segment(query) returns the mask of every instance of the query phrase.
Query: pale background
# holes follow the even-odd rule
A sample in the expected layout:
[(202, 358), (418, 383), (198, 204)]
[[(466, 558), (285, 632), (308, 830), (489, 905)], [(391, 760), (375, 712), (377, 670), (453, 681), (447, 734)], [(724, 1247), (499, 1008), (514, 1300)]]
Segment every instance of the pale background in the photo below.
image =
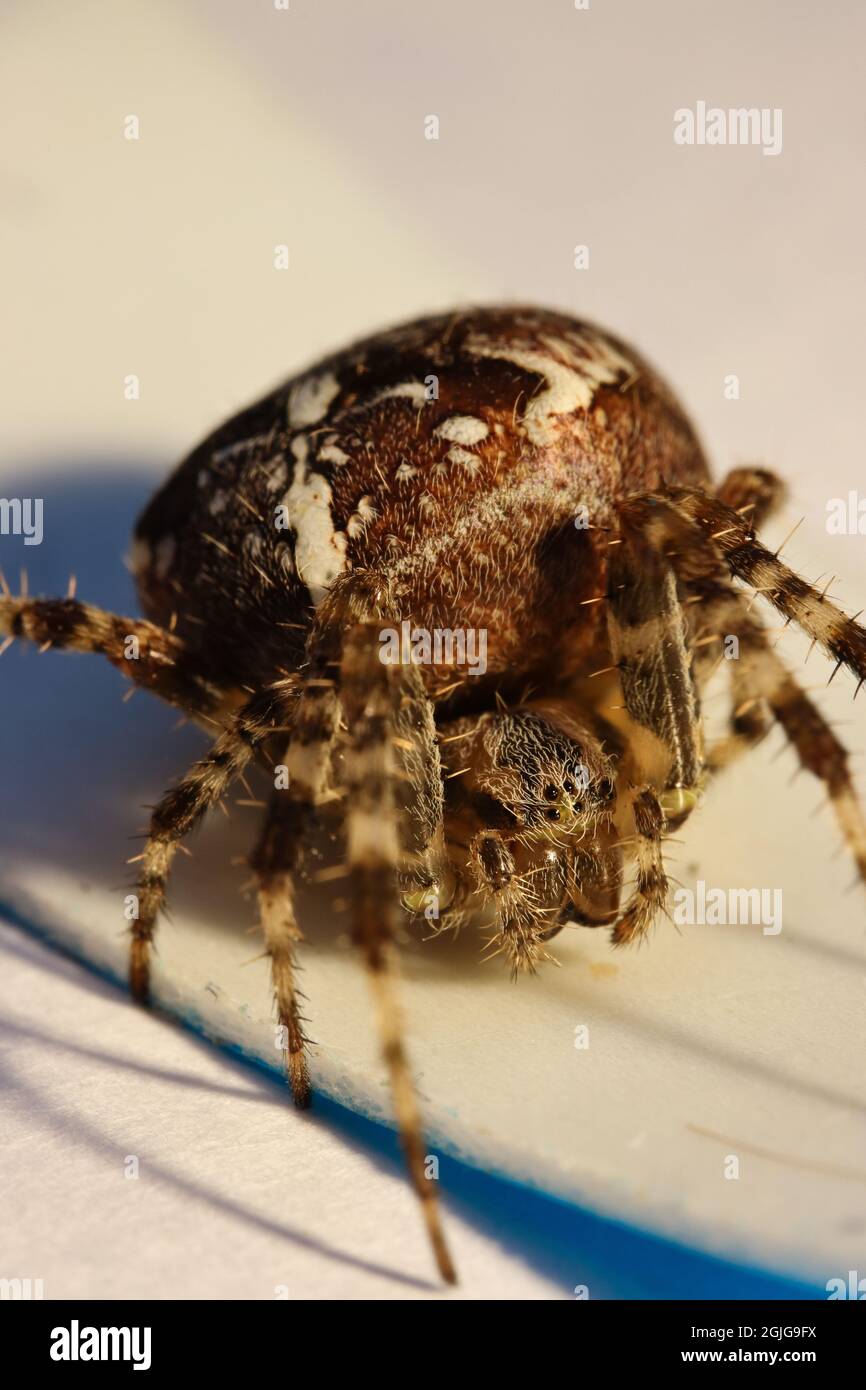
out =
[[(631, 3), (435, 4), (293, 2), (288, 13), (235, 0), (138, 5), (6, 3), (0, 48), (0, 193), (4, 318), (0, 436), (3, 494), (46, 496), (46, 539), (39, 550), (2, 537), (4, 569), (27, 563), (33, 589), (55, 591), (74, 566), (84, 598), (129, 605), (120, 561), (129, 524), (149, 485), (213, 423), (325, 349), (419, 311), (474, 300), (540, 300), (594, 318), (638, 344), (678, 387), (719, 470), (752, 459), (776, 466), (792, 483), (792, 519), (806, 518), (785, 554), (809, 576), (839, 574), (832, 591), (853, 611), (864, 603), (866, 537), (828, 538), (825, 503), (862, 483), (862, 367), (864, 359), (862, 95), (866, 14), (857, 3)], [(194, 1039), (128, 1008), (121, 998), (12, 930), (3, 936), (5, 1010), (20, 1031), (4, 1032), (3, 1181), (3, 1276), (43, 1276), (54, 1296), (268, 1297), (284, 1281), (294, 1297), (430, 1296), (429, 1263), (399, 1172), (325, 1120), (310, 1125), (285, 1112), (278, 1092)], [(630, 1142), (648, 1131), (626, 1114), (620, 1152), (606, 1135), (594, 1162), (650, 1225), (725, 1254), (823, 1282), (842, 1258), (864, 1262), (862, 1033), (863, 897), (842, 894), (853, 875), (808, 779), (788, 785), (794, 762), (774, 744), (730, 779), (687, 833), (683, 859), (714, 884), (782, 884), (785, 894), (784, 966), (767, 965), (762, 939), (729, 944), (665, 928), (598, 1005), (603, 953), (581, 941), (551, 990), (566, 1023), (600, 1006), (613, 1027), (611, 1054), (653, 1064), (633, 1081), (657, 1108), (772, 1151), (861, 1173), (837, 1182), (802, 1169), (795, 1189), (771, 1163), (720, 1212), (709, 1177), (686, 1216), (660, 1210), (661, 1186), (639, 1192)], [(145, 791), (156, 793), (201, 746), (189, 731), (168, 742), (173, 715), (118, 703), (118, 678), (45, 657), (45, 684), (16, 650), (3, 657), (4, 840), (49, 904), (63, 845), (82, 847), (91, 881), (115, 888)], [(652, 1276), (588, 1259), (545, 1259), (542, 1240), (462, 1204), (449, 1216), (467, 1297), (563, 1297), (588, 1278), (594, 1293), (648, 1293)], [(783, 108), (783, 153), (674, 146), (672, 111), (697, 102)], [(864, 713), (842, 673), (823, 702), (855, 749), (864, 746)], [(509, 1076), (512, 1130), (525, 1130), (530, 1081), (510, 1069), (507, 1055), (488, 1058), (490, 1086)], [(518, 1004), (522, 1027), (538, 1027), (536, 1073), (542, 1093), (550, 1076), (541, 988)], [(452, 1021), (456, 1050), (472, 1046), (444, 998), (420, 1027), (417, 1052)], [(484, 984), (491, 1035), (507, 1041), (512, 992)], [(676, 1146), (673, 1127), (655, 1149), (660, 1172), (701, 1160)], [(123, 1184), (117, 1157), (147, 1149), (151, 1177)], [(613, 1070), (589, 1088), (628, 1096), (629, 1073)], [(194, 876), (181, 882), (191, 913), (208, 895)], [(590, 245), (590, 271), (573, 270), (574, 244)], [(271, 268), (276, 243), (290, 245), (290, 271)], [(123, 400), (126, 374), (140, 375), (141, 400)], [(726, 374), (740, 376), (741, 400), (724, 400)], [(141, 140), (122, 139), (127, 115), (140, 116)], [(423, 139), (426, 115), (440, 116), (439, 142)], [(815, 655), (806, 674), (818, 688), (827, 674)], [(86, 764), (104, 746), (111, 774)], [(753, 1067), (771, 1091), (751, 1093)], [(122, 787), (116, 811), (99, 794)], [(604, 1196), (578, 1171), (589, 1201)], [(553, 1148), (563, 1127), (547, 1114)]]

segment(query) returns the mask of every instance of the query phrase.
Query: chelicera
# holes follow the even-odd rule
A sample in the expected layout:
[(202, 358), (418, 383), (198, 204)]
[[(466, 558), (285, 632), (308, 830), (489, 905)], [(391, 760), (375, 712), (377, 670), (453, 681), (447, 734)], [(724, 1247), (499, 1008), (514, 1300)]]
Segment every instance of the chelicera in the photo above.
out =
[[(182, 839), (254, 760), (280, 770), (251, 862), (294, 1100), (306, 1106), (310, 1089), (295, 983), (296, 884), (313, 815), (335, 822), (344, 842), (354, 938), (370, 973), (403, 1145), (442, 1277), (454, 1278), (424, 1151), (393, 986), (394, 944), (402, 922), (487, 923), (487, 943), (517, 971), (535, 971), (562, 925), (607, 926), (617, 947), (639, 941), (666, 905), (665, 835), (687, 817), (716, 773), (759, 740), (775, 718), (806, 767), (826, 784), (843, 833), (866, 877), (866, 831), (842, 745), (774, 652), (735, 579), (753, 588), (862, 682), (866, 675), (866, 631), (758, 542), (755, 531), (781, 497), (781, 484), (764, 469), (738, 469), (714, 485), (697, 438), (674, 397), (638, 353), (608, 334), (559, 312), (504, 306), (419, 319), (342, 351), (281, 386), (216, 430), (189, 455), (148, 506), (135, 530), (132, 561), (147, 619), (121, 618), (75, 600), (0, 597), (0, 632), (51, 646), (102, 653), (125, 674), (216, 732), (211, 750), (159, 801), (139, 864), (139, 913), (130, 930), (130, 981), (137, 1000), (148, 996), (149, 954), (172, 860)], [(418, 633), (484, 633), (487, 659), (472, 672), (454, 659), (383, 661), (382, 634), (408, 621)], [(733, 696), (729, 735), (705, 748), (699, 701), (728, 634), (739, 638), (739, 660), (728, 663)]]

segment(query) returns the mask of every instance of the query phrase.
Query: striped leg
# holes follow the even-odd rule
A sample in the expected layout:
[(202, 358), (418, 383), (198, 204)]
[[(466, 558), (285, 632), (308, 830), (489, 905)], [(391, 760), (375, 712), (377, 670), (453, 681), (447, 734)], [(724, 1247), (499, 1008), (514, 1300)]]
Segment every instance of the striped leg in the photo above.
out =
[(636, 880), (632, 894), (613, 929), (611, 940), (616, 947), (642, 938), (665, 906), (668, 890), (662, 848), (666, 828), (682, 823), (695, 806), (703, 772), (703, 750), (691, 656), (686, 643), (686, 629), (674, 571), (663, 553), (642, 531), (639, 517), (625, 510), (620, 519), (621, 545), (614, 549), (610, 567), (607, 615), (612, 661), (618, 667), (626, 712), (643, 732), (639, 743), (641, 774), (648, 782), (627, 787), (623, 805), (632, 822)]
[(564, 853), (516, 874), (513, 857), (507, 847), (483, 831), (475, 840), (473, 849), (486, 877), (482, 879), (492, 902), (496, 904), (496, 932), (487, 942), (485, 960), (502, 954), (509, 965), (512, 979), (523, 973), (535, 974), (540, 964), (553, 959), (544, 944), (558, 927), (558, 916), (568, 887), (568, 865)]
[(728, 734), (707, 748), (706, 769), (709, 776), (714, 776), (757, 747), (772, 727), (766, 703), (756, 689), (750, 665), (738, 659), (726, 659), (723, 645), (733, 637), (740, 641), (740, 628), (744, 619), (761, 632), (760, 624), (749, 618), (747, 607), (728, 579), (720, 571), (718, 579), (701, 581), (687, 610), (690, 615), (699, 615), (700, 622), (694, 621), (693, 646), (696, 681), (701, 692), (721, 664), (725, 668), (730, 688), (731, 708)]
[[(341, 713), (336, 679), (342, 622), (367, 607), (363, 589), (344, 585), (327, 597), (309, 640), (305, 672), (292, 720), (292, 733), (286, 756), (288, 788), (274, 791), (266, 824), (251, 863), (259, 881), (259, 913), (269, 955), (278, 1017), (287, 1041), (287, 1069), (296, 1105), (303, 1108), (310, 1104), (311, 1093), (304, 1051), (305, 1039), (297, 1000), (295, 946), (303, 937), (295, 910), (295, 880), (301, 865), (305, 836), (318, 806), (335, 795), (329, 783)], [(407, 689), (397, 713), (395, 726), (403, 777), (399, 787), (404, 800), (404, 843), (410, 853), (426, 847), (441, 819), (441, 787), (432, 711), (415, 667), (403, 678)], [(435, 881), (430, 873), (420, 879), (425, 887)]]
[(799, 758), (801, 765), (822, 781), (827, 788), (832, 808), (844, 839), (853, 854), (861, 880), (866, 884), (866, 820), (849, 771), (847, 751), (819, 711), (769, 647), (765, 645), (753, 654), (756, 679), (777, 720), (783, 727)]
[(192, 659), (182, 641), (172, 633), (146, 620), (119, 616), (68, 597), (63, 599), (40, 599), (0, 594), (0, 633), (10, 641), (21, 637), (44, 647), (102, 654), (133, 683), (192, 713), (206, 713), (219, 704), (219, 692), (194, 674)]
[(352, 887), (355, 938), (365, 957), (377, 1009), (384, 1058), (389, 1072), (396, 1115), (411, 1182), (419, 1199), (440, 1274), (447, 1283), (457, 1279), (441, 1226), (435, 1183), (426, 1176), (419, 1109), (403, 1041), (403, 1027), (395, 992), (394, 940), (400, 916), (398, 877), (401, 856), (395, 778), (398, 768), (394, 744), (400, 668), (384, 666), (379, 659), (378, 623), (355, 624), (346, 635), (342, 663), (341, 695), (348, 727), (345, 773), (348, 798), (347, 845)]
[(149, 958), (157, 917), (165, 901), (167, 877), (178, 845), (200, 819), (206, 810), (222, 797), (231, 783), (246, 767), (263, 741), (271, 735), (283, 712), (283, 698), (278, 692), (266, 691), (255, 696), (237, 712), (205, 757), (196, 763), (178, 784), (164, 795), (152, 813), (149, 833), (144, 852), (134, 860), (141, 863), (137, 892), (139, 916), (131, 926), (130, 983), (133, 996), (141, 1002), (146, 1001), (149, 990)]
[(771, 726), (766, 715), (764, 702), (756, 693), (750, 677), (738, 662), (731, 662), (731, 688), (733, 705), (729, 733), (708, 749), (706, 763), (708, 775), (714, 776), (757, 747), (767, 734)]
[(860, 875), (866, 880), (866, 824), (848, 770), (847, 753), (821, 715), (768, 645), (762, 628), (750, 617), (741, 598), (722, 577), (725, 569), (762, 591), (783, 615), (795, 621), (840, 664), (848, 665), (861, 684), (866, 677), (866, 631), (757, 542), (750, 524), (721, 500), (684, 489), (672, 489), (659, 496), (629, 498), (621, 510), (623, 524), (638, 529), (648, 542), (669, 560), (683, 589), (699, 600), (705, 621), (740, 638), (740, 668), (735, 680), (735, 699), (745, 693), (747, 700), (737, 703), (733, 736), (713, 754), (712, 765), (717, 769), (753, 745), (764, 732), (761, 711), (764, 703), (786, 731), (803, 764), (826, 784), (839, 825), (854, 855)]
[[(768, 642), (766, 632), (748, 611), (741, 595), (732, 588), (720, 584), (712, 591), (705, 589), (705, 599), (721, 627), (739, 637), (739, 660), (730, 664), (737, 669), (741, 690), (746, 691), (751, 711), (758, 704), (765, 704), (782, 727), (795, 750), (802, 766), (826, 785), (834, 813), (845, 841), (852, 852), (861, 878), (866, 882), (866, 821), (850, 775), (847, 752), (821, 713), (800, 686)], [(734, 753), (746, 750), (729, 748), (728, 762)]]
[(694, 683), (682, 609), (673, 570), (664, 555), (652, 546), (624, 516), (621, 520), (621, 544), (614, 549), (610, 567), (607, 611), (608, 633), (613, 663), (618, 667), (626, 712), (644, 732), (641, 750), (642, 778), (664, 789), (662, 802), (667, 818), (676, 825), (694, 806), (703, 766), (702, 741)]
[(271, 973), (278, 1020), (285, 1032), (287, 1073), (296, 1106), (304, 1109), (311, 1103), (311, 1091), (304, 1050), (305, 1041), (296, 988), (295, 946), (303, 937), (295, 910), (295, 880), (301, 864), (305, 837), (318, 805), (328, 797), (331, 762), (340, 713), (335, 681), (327, 676), (329, 666), (327, 644), (317, 631), (310, 638), (306, 678), (292, 715), (292, 731), (286, 755), (288, 786), (273, 792), (266, 822), (250, 863), (258, 879), (259, 915), (271, 964)]
[(629, 804), (634, 827), (633, 851), (636, 862), (636, 878), (633, 891), (624, 911), (612, 928), (611, 941), (614, 946), (626, 945), (641, 939), (651, 927), (659, 913), (664, 910), (669, 887), (664, 866), (662, 845), (665, 828), (665, 818), (657, 793), (648, 786), (628, 788), (625, 794)]
[[(613, 551), (609, 581), (608, 628), (613, 661), (619, 668), (625, 708), (633, 719), (653, 736), (656, 742), (644, 740), (643, 767), (664, 790), (659, 797), (649, 785), (628, 788), (627, 800), (634, 829), (634, 853), (637, 871), (634, 890), (611, 934), (614, 945), (623, 945), (643, 937), (665, 905), (668, 889), (662, 849), (665, 830), (682, 822), (694, 807), (705, 766), (694, 681), (706, 673), (699, 649), (691, 649), (676, 580), (693, 576), (682, 564), (683, 553), (693, 559), (696, 537), (690, 523), (663, 512), (643, 499), (632, 499), (621, 512), (621, 545)], [(761, 470), (745, 469), (730, 473), (719, 490), (726, 503), (764, 518), (780, 498), (780, 486), (772, 475)], [(735, 744), (757, 737), (760, 724), (758, 711), (740, 710), (734, 734)], [(700, 555), (696, 569), (701, 574), (707, 566)], [(680, 542), (675, 560), (669, 553)], [(702, 608), (704, 622), (711, 620)]]
[[(407, 910), (415, 911), (446, 886), (440, 880), (447, 874), (443, 838), (443, 771), (433, 707), (418, 666), (388, 667), (395, 700), (392, 735), (398, 765), (394, 784), (402, 857), (401, 885), (405, 894)], [(333, 585), (318, 611), (317, 624), (330, 648), (329, 668), (334, 675), (342, 662), (341, 636), (359, 625), (366, 625), (377, 653), (384, 625), (399, 625), (401, 618), (382, 576), (372, 571), (355, 572), (340, 577)], [(325, 634), (341, 634), (336, 642)]]
[[(840, 830), (855, 859), (860, 876), (866, 883), (866, 821), (849, 772), (847, 751), (768, 642), (764, 627), (750, 614), (742, 594), (734, 589), (712, 544), (702, 559), (702, 536), (697, 520), (686, 519), (682, 512), (672, 512), (663, 498), (655, 505), (642, 512), (658, 543), (663, 545), (681, 580), (692, 588), (706, 626), (717, 635), (726, 634), (739, 638), (739, 658), (730, 662), (734, 700), (731, 735), (709, 753), (708, 767), (717, 772), (756, 745), (766, 732), (765, 709), (769, 709), (790, 740), (802, 765), (826, 785)], [(862, 630), (828, 604), (840, 622), (863, 636)], [(646, 505), (642, 498), (636, 505), (642, 510)]]
[[(758, 745), (771, 727), (764, 702), (756, 697), (749, 674), (740, 662), (731, 660), (727, 664), (732, 698), (732, 709), (729, 734), (706, 751), (707, 772), (713, 776)], [(718, 585), (700, 586), (686, 610), (690, 624), (695, 680), (700, 691), (723, 657), (723, 639), (735, 634), (730, 612), (732, 589), (727, 581)], [(784, 500), (786, 493), (785, 482), (768, 470), (746, 467), (730, 471), (716, 490), (717, 498), (747, 520), (757, 529), (774, 513)], [(724, 576), (720, 566), (719, 580)]]
[(752, 467), (730, 470), (716, 490), (716, 497), (747, 520), (753, 528), (759, 528), (784, 501), (786, 490), (784, 482), (771, 471)]
[[(394, 714), (394, 743), (398, 772), (394, 784), (403, 864), (401, 887), (410, 901), (429, 900), (432, 893), (441, 907), (447, 906), (450, 874), (445, 854), (443, 824), (444, 811), (443, 772), (433, 706), (427, 694), (418, 667), (406, 666), (392, 673), (392, 682), (396, 690)], [(378, 623), (373, 626), (377, 636), (380, 629)]]
[(287, 791), (274, 791), (262, 833), (251, 859), (251, 866), (258, 880), (258, 898), (259, 916), (271, 965), (271, 976), (279, 1024), (284, 1031), (287, 1073), (295, 1104), (299, 1109), (308, 1107), (312, 1099), (304, 1049), (306, 1041), (295, 982), (296, 966), (294, 947), (304, 937), (296, 918), (294, 884), (307, 817), (307, 807), (296, 798), (290, 798)]
[(712, 542), (707, 566), (715, 564), (715, 555), (720, 553), (732, 574), (759, 590), (786, 619), (795, 621), (826, 653), (838, 666), (845, 665), (858, 679), (858, 689), (866, 679), (866, 629), (847, 616), (826, 596), (795, 573), (755, 538), (753, 528), (736, 512), (717, 499), (686, 489), (671, 489), (665, 497), (653, 500), (673, 507), (681, 518), (694, 523), (707, 541)]

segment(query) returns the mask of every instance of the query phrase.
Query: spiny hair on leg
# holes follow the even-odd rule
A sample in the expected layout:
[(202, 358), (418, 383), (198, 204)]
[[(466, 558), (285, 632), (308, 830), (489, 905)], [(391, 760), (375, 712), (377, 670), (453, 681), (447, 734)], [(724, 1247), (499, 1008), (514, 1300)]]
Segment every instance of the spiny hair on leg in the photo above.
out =
[(378, 658), (378, 623), (357, 623), (345, 634), (341, 670), (341, 694), (348, 732), (345, 765), (348, 812), (346, 831), (348, 862), (351, 876), (354, 935), (365, 961), (376, 1007), (383, 1056), (389, 1075), (397, 1122), (411, 1182), (420, 1203), (432, 1249), (442, 1278), (449, 1283), (457, 1282), (455, 1271), (442, 1226), (435, 1183), (427, 1177), (419, 1107), (404, 1043), (402, 1018), (396, 994), (396, 938), (400, 922), (399, 877), (401, 854), (395, 776), (398, 769), (394, 740), (401, 693), (401, 668), (385, 666)]
[(611, 935), (612, 944), (618, 947), (642, 940), (659, 914), (664, 911), (669, 887), (663, 859), (662, 844), (665, 827), (665, 818), (655, 790), (648, 786), (631, 788), (627, 794), (634, 826), (633, 850), (636, 864), (636, 878), (633, 891), (624, 911), (614, 926)]
[(0, 631), (9, 641), (19, 638), (33, 642), (42, 648), (101, 654), (134, 684), (195, 715), (217, 712), (223, 698), (221, 690), (198, 673), (196, 658), (183, 641), (172, 632), (144, 619), (121, 616), (71, 598), (45, 599), (4, 595), (0, 597)]
[(846, 615), (816, 587), (798, 575), (757, 540), (752, 526), (741, 516), (718, 500), (692, 489), (669, 489), (664, 501), (669, 501), (682, 517), (694, 523), (716, 551), (721, 554), (733, 574), (762, 594), (787, 620), (796, 622), (825, 652), (837, 668), (844, 664), (857, 678), (857, 691), (866, 679), (866, 629), (853, 618)]
[(180, 782), (163, 796), (152, 813), (149, 832), (144, 851), (134, 862), (141, 861), (137, 888), (138, 916), (131, 924), (130, 984), (134, 998), (143, 1002), (148, 997), (150, 947), (159, 913), (165, 901), (168, 874), (178, 846), (208, 808), (219, 801), (235, 778), (244, 771), (263, 742), (270, 736), (282, 717), (283, 703), (279, 693), (269, 690), (253, 697), (237, 713), (206, 755), (196, 762)]

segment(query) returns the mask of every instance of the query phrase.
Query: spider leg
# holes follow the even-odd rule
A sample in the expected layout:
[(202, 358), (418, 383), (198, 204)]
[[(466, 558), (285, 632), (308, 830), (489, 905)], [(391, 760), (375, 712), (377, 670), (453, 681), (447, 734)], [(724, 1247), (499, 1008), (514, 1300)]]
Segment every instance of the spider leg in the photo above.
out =
[(267, 951), (270, 957), (272, 982), (279, 1024), (285, 1029), (287, 1074), (296, 1106), (304, 1109), (310, 1104), (311, 1090), (304, 1049), (306, 1042), (295, 983), (296, 969), (294, 947), (304, 938), (295, 913), (294, 874), (298, 860), (304, 822), (304, 805), (296, 799), (290, 799), (286, 791), (273, 791), (263, 829), (250, 861), (258, 882), (258, 909)]
[(139, 915), (131, 925), (130, 985), (134, 997), (144, 1003), (149, 992), (149, 955), (158, 914), (165, 901), (167, 876), (178, 845), (200, 819), (206, 810), (221, 798), (232, 781), (246, 768), (261, 745), (273, 732), (284, 711), (284, 695), (278, 691), (268, 690), (253, 697), (236, 713), (205, 756), (194, 764), (177, 785), (166, 792), (152, 813), (148, 838), (142, 854), (137, 893)]
[(620, 852), (595, 845), (591, 850), (569, 848), (561, 854), (551, 850), (541, 860), (520, 871), (507, 841), (497, 831), (480, 830), (470, 843), (470, 861), (483, 897), (497, 906), (496, 932), (487, 944), (493, 954), (503, 953), (510, 964), (514, 978), (524, 971), (534, 974), (540, 961), (551, 958), (543, 947), (568, 923), (592, 927), (610, 926), (617, 917), (621, 885)]
[(476, 834), (470, 844), (470, 861), (476, 879), (487, 900), (496, 904), (496, 932), (487, 945), (493, 954), (503, 953), (511, 968), (512, 979), (524, 972), (535, 973), (539, 961), (550, 958), (543, 946), (557, 925), (554, 913), (562, 903), (567, 879), (564, 862), (558, 859), (550, 867), (519, 873), (510, 845), (496, 830), (482, 830)]
[(442, 768), (433, 705), (426, 692), (418, 667), (400, 667), (396, 682), (399, 692), (394, 720), (394, 744), (397, 756), (398, 773), (394, 786), (404, 864), (403, 885), (418, 891), (439, 893), (446, 888), (447, 870), (443, 830), (444, 802)]
[(446, 1282), (455, 1283), (456, 1275), (441, 1226), (435, 1184), (427, 1178), (418, 1104), (404, 1045), (402, 1021), (394, 990), (394, 942), (400, 919), (398, 878), (401, 855), (397, 793), (394, 782), (399, 767), (393, 742), (399, 704), (398, 667), (388, 667), (379, 660), (378, 623), (367, 622), (353, 625), (346, 634), (342, 662), (341, 695), (348, 726), (348, 743), (345, 759), (345, 779), (348, 796), (347, 833), (348, 862), (351, 875), (355, 938), (365, 957), (376, 1004), (384, 1057), (389, 1073), (396, 1115), (411, 1182), (419, 1199), (440, 1274)]
[(289, 786), (273, 791), (265, 824), (250, 863), (257, 878), (259, 915), (271, 964), (271, 975), (279, 1023), (286, 1031), (286, 1065), (294, 1100), (299, 1108), (307, 1108), (312, 1098), (304, 1050), (305, 1042), (295, 983), (296, 969), (294, 949), (303, 936), (295, 910), (295, 878), (300, 866), (305, 834), (318, 806), (330, 795), (329, 778), (340, 713), (335, 681), (328, 676), (334, 644), (330, 629), (315, 626), (308, 640), (306, 672), (292, 715), (292, 730), (285, 756)]
[(847, 751), (823, 716), (772, 649), (760, 629), (751, 643), (746, 658), (752, 662), (756, 684), (798, 755), (801, 765), (824, 783), (840, 830), (855, 859), (860, 878), (866, 883), (866, 820), (849, 771)]
[(785, 499), (786, 487), (782, 479), (769, 470), (752, 467), (744, 467), (729, 471), (716, 490), (716, 498), (745, 518), (753, 528), (759, 528), (772, 515)]
[(755, 683), (750, 664), (739, 659), (724, 659), (721, 644), (734, 636), (740, 642), (742, 621), (747, 621), (759, 631), (764, 631), (749, 616), (746, 604), (720, 569), (718, 581), (703, 580), (694, 587), (695, 604), (687, 609), (688, 614), (699, 614), (700, 622), (693, 625), (692, 642), (695, 676), (700, 691), (720, 665), (726, 667), (732, 703), (728, 733), (709, 747), (706, 754), (707, 775), (713, 777), (754, 749), (768, 733), (771, 726), (766, 703)]
[[(444, 802), (442, 762), (433, 706), (418, 665), (387, 665), (389, 687), (394, 694), (392, 739), (398, 765), (393, 784), (402, 852), (402, 885), (417, 901), (432, 890), (438, 892), (441, 878), (447, 874), (443, 833)], [(348, 633), (356, 626), (365, 624), (377, 656), (384, 623), (399, 624), (400, 618), (385, 579), (374, 571), (353, 571), (337, 579), (322, 604), (319, 618), (323, 631)], [(335, 669), (341, 666), (341, 653), (334, 644), (332, 665)]]
[[(719, 624), (739, 638), (739, 658), (731, 664), (738, 674), (741, 692), (746, 692), (754, 717), (756, 704), (766, 705), (789, 739), (802, 765), (826, 786), (832, 807), (844, 839), (855, 859), (860, 877), (866, 882), (866, 821), (848, 768), (848, 753), (822, 714), (800, 686), (768, 641), (766, 630), (749, 612), (741, 594), (728, 584), (721, 582), (713, 588), (705, 583), (702, 593)], [(755, 742), (742, 733), (737, 744), (728, 739), (727, 762)], [(716, 754), (713, 763), (723, 766)]]
[(508, 845), (497, 830), (484, 829), (478, 832), (470, 843), (470, 861), (489, 895), (494, 896), (505, 888), (511, 881), (515, 872), (514, 857)]
[(642, 938), (664, 906), (668, 890), (661, 845), (668, 822), (680, 824), (694, 807), (705, 764), (691, 654), (686, 643), (686, 627), (674, 570), (652, 536), (646, 534), (630, 509), (620, 516), (621, 544), (614, 549), (610, 563), (607, 620), (612, 660), (618, 668), (625, 710), (640, 730), (636, 745), (640, 774), (626, 790), (621, 816), (633, 825), (633, 850), (638, 872), (633, 891), (612, 931), (612, 944), (621, 945)]
[[(674, 572), (665, 556), (623, 517), (621, 525), (622, 544), (614, 549), (610, 563), (607, 620), (612, 661), (618, 668), (625, 710), (644, 733), (641, 763), (647, 778), (671, 793), (696, 787), (700, 779), (703, 762), (697, 700), (683, 615)], [(670, 796), (670, 808), (674, 809), (677, 797)]]
[[(720, 565), (718, 586), (711, 581), (701, 584), (689, 596), (692, 600), (685, 609), (696, 684), (700, 692), (723, 658), (719, 644), (728, 635), (736, 635), (731, 615), (731, 597), (735, 592)], [(732, 700), (729, 734), (706, 751), (707, 774), (715, 775), (753, 749), (767, 734), (771, 726), (764, 701), (756, 697), (751, 678), (745, 666), (737, 660), (727, 664)], [(760, 527), (784, 501), (787, 490), (783, 480), (769, 470), (751, 467), (730, 470), (716, 490), (716, 496), (750, 522), (753, 527)]]
[[(671, 489), (664, 497), (631, 499), (625, 505), (628, 511), (654, 512), (659, 516), (649, 521), (650, 528), (660, 523), (664, 530), (663, 509), (671, 509), (687, 523), (693, 523), (711, 544), (704, 562), (705, 573), (712, 573), (719, 553), (733, 575), (759, 590), (786, 619), (795, 621), (826, 653), (838, 666), (844, 664), (858, 678), (858, 688), (866, 679), (866, 629), (843, 613), (832, 601), (793, 571), (756, 539), (752, 526), (722, 501), (702, 493), (686, 489)], [(692, 542), (690, 562), (700, 569), (698, 550)]]
[[(304, 1051), (305, 1040), (297, 999), (294, 948), (303, 937), (295, 909), (294, 879), (300, 867), (305, 833), (319, 804), (331, 799), (330, 775), (341, 714), (337, 685), (341, 627), (368, 610), (363, 585), (338, 587), (325, 601), (308, 642), (305, 675), (292, 720), (292, 733), (285, 757), (288, 773), (288, 788), (273, 792), (267, 820), (250, 863), (259, 880), (259, 914), (270, 959), (279, 1023), (286, 1029), (288, 1074), (296, 1105), (303, 1108), (311, 1102), (310, 1087)], [(424, 852), (441, 820), (441, 784), (433, 712), (416, 668), (403, 676), (404, 691), (395, 720), (396, 737), (403, 774), (399, 786), (401, 796), (407, 787), (402, 822), (405, 848), (424, 864)], [(423, 879), (424, 887), (432, 886), (434, 880), (429, 873)]]
[[(640, 517), (673, 564), (679, 579), (699, 599), (706, 618), (720, 631), (728, 630), (740, 640), (740, 656), (735, 668), (735, 700), (745, 693), (745, 704), (734, 708), (734, 734), (713, 756), (714, 769), (727, 764), (757, 742), (765, 731), (761, 701), (785, 730), (804, 767), (824, 782), (846, 843), (851, 847), (861, 876), (866, 880), (866, 822), (850, 777), (847, 752), (825, 720), (768, 643), (763, 627), (750, 616), (742, 596), (732, 587), (715, 546), (730, 537), (711, 536), (712, 545), (706, 546), (706, 529), (697, 513), (700, 505), (714, 502), (699, 494), (671, 494), (676, 499), (687, 495), (694, 518), (664, 497), (631, 499), (625, 505), (632, 519)], [(750, 538), (746, 549), (762, 553), (758, 563), (783, 570), (794, 582), (794, 591), (808, 590), (806, 618), (794, 614), (801, 627), (857, 673), (866, 679), (866, 663), (861, 659), (860, 648), (866, 655), (866, 632)], [(828, 641), (821, 641), (828, 622), (837, 634)], [(784, 613), (787, 600), (778, 593), (772, 600)], [(740, 570), (729, 554), (724, 557), (736, 575)], [(735, 511), (731, 525), (742, 525)]]
[(659, 797), (651, 786), (630, 786), (625, 793), (634, 828), (634, 841), (633, 848), (637, 871), (634, 888), (623, 912), (613, 926), (611, 941), (614, 946), (626, 945), (643, 937), (665, 906), (669, 886), (665, 871), (662, 846), (666, 823)]
[(192, 713), (205, 713), (217, 709), (220, 703), (220, 693), (194, 673), (194, 661), (182, 640), (172, 633), (146, 620), (120, 616), (73, 599), (42, 599), (0, 594), (0, 635), (29, 640), (44, 647), (102, 654), (133, 683)]
[(708, 775), (713, 777), (753, 750), (766, 736), (771, 726), (765, 712), (764, 702), (756, 696), (751, 680), (737, 663), (737, 668), (731, 671), (731, 687), (734, 707), (730, 719), (730, 730), (727, 736), (714, 743), (707, 751), (706, 766)]

